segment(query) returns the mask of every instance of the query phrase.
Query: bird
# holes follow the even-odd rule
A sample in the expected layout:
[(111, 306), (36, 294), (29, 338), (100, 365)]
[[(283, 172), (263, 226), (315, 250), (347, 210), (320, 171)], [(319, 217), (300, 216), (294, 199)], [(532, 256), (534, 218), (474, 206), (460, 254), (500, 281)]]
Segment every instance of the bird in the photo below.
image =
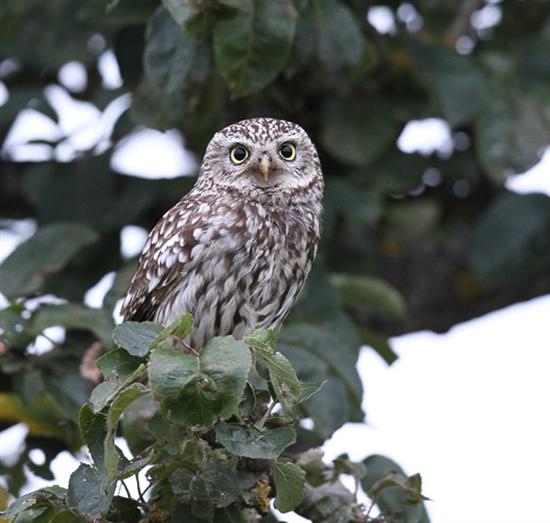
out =
[(320, 236), (324, 181), (316, 147), (302, 127), (290, 121), (262, 117), (238, 121), (216, 132), (207, 146), (195, 185), (178, 203), (166, 212), (149, 234), (121, 309), (123, 321), (152, 321), (166, 327), (187, 312), (194, 317), (192, 330), (184, 341), (195, 349), (200, 349), (213, 337), (231, 335), (240, 340), (257, 329), (278, 329), (299, 296), (316, 255)]

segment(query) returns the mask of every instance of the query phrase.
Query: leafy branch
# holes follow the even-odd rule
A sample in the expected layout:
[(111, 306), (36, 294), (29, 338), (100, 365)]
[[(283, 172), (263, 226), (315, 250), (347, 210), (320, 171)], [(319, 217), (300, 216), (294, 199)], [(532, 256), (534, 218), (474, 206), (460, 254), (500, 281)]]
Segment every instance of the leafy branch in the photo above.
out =
[[(291, 362), (277, 350), (274, 332), (260, 330), (241, 341), (229, 336), (212, 339), (200, 352), (188, 350), (185, 339), (192, 326), (192, 317), (186, 315), (166, 329), (152, 323), (128, 322), (115, 327), (113, 338), (116, 346), (96, 360), (104, 378), (80, 410), (79, 429), (92, 458), (92, 464), (82, 464), (72, 473), (67, 490), (57, 487), (48, 487), (21, 497), (12, 504), (4, 516), (10, 520), (25, 521), (39, 516), (43, 522), (176, 521), (222, 523), (269, 521), (271, 501), (280, 512), (295, 511), (320, 523), (377, 521), (340, 482), (341, 474), (352, 474), (358, 484), (369, 476), (365, 467), (342, 456), (329, 465), (324, 462), (320, 449), (298, 450), (296, 424), (305, 413), (302, 404), (313, 397), (325, 384), (301, 384)], [(368, 491), (383, 513), (382, 495), (390, 488), (403, 493), (402, 505), (423, 508), (419, 482), (396, 472), (389, 472)], [(143, 438), (130, 460), (115, 443), (121, 422), (134, 406), (148, 402), (152, 409), (136, 409), (141, 414), (133, 423), (139, 425)], [(138, 490), (137, 499), (132, 497), (125, 481), (134, 477)], [(138, 474), (145, 470), (148, 483), (144, 489), (140, 484)], [(393, 508), (384, 521), (397, 521), (396, 512)], [(126, 491), (127, 498), (115, 494), (119, 485)]]

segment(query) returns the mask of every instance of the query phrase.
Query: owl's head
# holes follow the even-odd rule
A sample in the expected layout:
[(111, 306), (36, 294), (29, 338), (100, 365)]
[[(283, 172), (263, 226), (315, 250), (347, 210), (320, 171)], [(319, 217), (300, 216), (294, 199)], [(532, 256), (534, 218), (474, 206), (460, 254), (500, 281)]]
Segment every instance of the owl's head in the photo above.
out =
[(220, 188), (232, 189), (246, 195), (255, 196), (305, 191), (309, 188), (322, 191), (322, 177), (318, 155), (315, 147), (306, 132), (298, 125), (288, 121), (266, 118), (252, 118), (235, 123), (217, 132), (208, 145), (199, 175), (199, 180)]

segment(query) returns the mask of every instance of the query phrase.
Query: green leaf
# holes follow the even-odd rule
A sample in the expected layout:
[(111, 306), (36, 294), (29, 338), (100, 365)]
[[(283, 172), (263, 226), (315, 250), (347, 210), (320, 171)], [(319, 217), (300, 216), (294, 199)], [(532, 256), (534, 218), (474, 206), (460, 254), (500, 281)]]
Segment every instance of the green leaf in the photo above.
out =
[(9, 521), (11, 521), (16, 518), (18, 514), (42, 502), (48, 502), (63, 501), (66, 493), (66, 489), (56, 486), (52, 486), (43, 488), (17, 498), (8, 508), (2, 517)]
[(402, 296), (399, 291), (383, 280), (379, 278), (341, 273), (336, 274), (332, 274), (330, 278), (331, 283), (337, 288), (345, 304), (352, 307), (363, 307), (367, 308), (369, 312), (400, 320), (404, 320), (406, 316), (406, 304)]
[(275, 341), (275, 335), (270, 331), (255, 331), (252, 336), (245, 338), (245, 342), (256, 349), (256, 352), (259, 359), (265, 362), (268, 368), (270, 379), (278, 399), (288, 413), (292, 413), (296, 404), (300, 401), (301, 395), (301, 386), (295, 371), (288, 359), (279, 352), (274, 352), (273, 348)]
[(119, 496), (114, 496), (108, 513), (105, 519), (110, 522), (129, 522), (140, 521), (141, 517), (141, 513), (138, 507), (138, 501)]
[(69, 261), (84, 247), (96, 242), (99, 236), (91, 229), (81, 224), (50, 224), (42, 227), (28, 240), (19, 245), (6, 259), (0, 266), (0, 292), (10, 299), (34, 293), (40, 289), (49, 275), (62, 270)]
[(324, 381), (316, 383), (301, 383), (301, 392), (300, 403), (306, 401), (310, 399), (318, 393), (324, 387), (328, 380), (324, 380)]
[(361, 484), (366, 492), (376, 504), (384, 516), (395, 518), (404, 523), (429, 523), (428, 515), (422, 502), (425, 498), (421, 492), (421, 482), (418, 474), (407, 478), (400, 466), (388, 458), (378, 455), (371, 455), (363, 461), (368, 473), (361, 480)]
[(105, 487), (97, 469), (85, 464), (81, 464), (70, 476), (67, 497), (67, 504), (78, 512), (93, 519), (99, 518), (108, 512), (114, 495), (116, 484), (113, 483)]
[(242, 0), (239, 11), (229, 19), (218, 21), (214, 28), (214, 54), (217, 67), (235, 97), (247, 96), (256, 92), (269, 85), (283, 69), (287, 61), (295, 33), (297, 14), (293, 4), (290, 0), (282, 0), (275, 2), (268, 0)]
[(482, 106), (482, 96), (486, 88), (482, 74), (471, 59), (461, 55), (453, 48), (441, 45), (422, 45), (416, 40), (410, 46), (413, 70), (425, 88), (439, 107), (443, 116), (454, 127), (461, 125), (470, 121), (474, 118)]
[(304, 495), (305, 479), (305, 473), (298, 465), (287, 460), (277, 459), (274, 464), (274, 480), (276, 491), (275, 509), (276, 508), (283, 513), (293, 510), (302, 500)]
[(93, 332), (103, 343), (106, 348), (112, 346), (112, 337), (113, 321), (106, 311), (102, 309), (90, 308), (80, 304), (74, 303), (68, 303), (57, 305), (42, 305), (33, 316), (29, 326), (29, 331), (35, 336), (39, 335), (45, 329), (52, 326), (60, 326), (67, 329), (82, 330), (87, 330)]
[(237, 460), (230, 461), (226, 460), (209, 459), (201, 468), (201, 479), (205, 482), (208, 493), (208, 500), (218, 508), (226, 507), (232, 504), (239, 496), (240, 492), (239, 478), (236, 469)]
[(387, 337), (380, 334), (370, 329), (367, 329), (363, 327), (359, 327), (359, 331), (361, 340), (364, 344), (369, 346), (376, 351), (383, 360), (389, 365), (393, 364), (398, 358), (398, 354), (393, 350), (388, 341)]
[(397, 135), (397, 129), (395, 123), (388, 117), (389, 109), (382, 101), (372, 101), (367, 105), (355, 99), (341, 99), (331, 98), (325, 103), (322, 112), (321, 142), (326, 149), (335, 159), (352, 166), (364, 167), (370, 164), (396, 141)]
[(284, 449), (296, 441), (296, 434), (294, 429), (286, 427), (277, 428), (265, 431), (261, 431), (252, 427), (244, 427), (232, 424), (222, 423), (216, 426), (216, 440), (234, 455), (256, 459), (273, 459), (278, 457)]
[(486, 288), (509, 288), (515, 285), (519, 286), (526, 282), (536, 274), (542, 274), (550, 264), (550, 198), (541, 194), (525, 194), (505, 193), (495, 200), (482, 215), (473, 232), (469, 252), (469, 262), (478, 281)]
[(317, 42), (317, 55), (320, 62), (330, 71), (338, 70), (344, 67), (357, 65), (362, 59), (364, 47), (369, 44), (364, 40), (359, 23), (351, 10), (346, 6), (334, 0), (313, 0), (311, 9), (307, 10), (306, 15), (313, 18), (310, 23), (314, 25), (314, 31)]
[(79, 426), (81, 434), (87, 446), (94, 463), (99, 472), (103, 474), (105, 471), (105, 441), (107, 434), (106, 419), (106, 415), (102, 413), (95, 414), (90, 404), (84, 404), (80, 410), (79, 419)]
[(315, 424), (315, 432), (324, 438), (328, 437), (347, 421), (363, 421), (363, 414), (361, 410), (362, 388), (356, 368), (357, 355), (361, 344), (354, 327), (348, 318), (340, 314), (335, 314), (332, 320), (325, 320), (322, 325), (314, 325), (303, 323), (290, 324), (282, 330), (278, 347), (292, 362), (301, 381), (313, 383), (328, 380), (319, 392), (302, 405)]
[(141, 360), (128, 354), (125, 350), (119, 348), (111, 351), (98, 358), (97, 365), (102, 372), (104, 377), (104, 381), (95, 387), (91, 394), (90, 399), (94, 412), (98, 412), (108, 405), (119, 392), (131, 383), (137, 380), (145, 370), (145, 365), (141, 363)]
[(526, 97), (518, 96), (501, 85), (491, 85), (495, 86), (484, 99), (483, 108), (476, 122), (476, 148), (481, 164), (491, 179), (498, 184), (502, 184), (508, 175), (512, 173), (522, 173), (538, 162), (542, 152), (550, 142), (550, 125), (543, 112), (534, 101)]
[(188, 313), (184, 313), (176, 320), (167, 327), (161, 330), (158, 334), (152, 341), (150, 344), (150, 348), (155, 348), (162, 342), (169, 338), (182, 339), (186, 337), (191, 331), (193, 323), (193, 319), (192, 315)]
[(120, 451), (116, 446), (114, 441), (119, 419), (126, 408), (135, 400), (149, 391), (142, 383), (134, 383), (117, 393), (110, 406), (107, 412), (106, 423), (107, 432), (104, 443), (105, 455), (105, 468), (108, 480), (111, 481), (116, 477), (120, 462)]
[(137, 357), (143, 357), (149, 352), (149, 348), (154, 339), (158, 336), (163, 327), (152, 322), (137, 322), (129, 321), (116, 326), (113, 333), (113, 339), (116, 345), (122, 347), (130, 354)]
[(144, 71), (153, 85), (167, 93), (172, 93), (182, 89), (193, 64), (193, 60), (197, 46), (195, 40), (191, 38), (185, 30), (177, 24), (165, 8), (159, 8), (149, 22), (146, 34), (146, 45), (144, 53)]
[(162, 345), (152, 351), (149, 366), (149, 375), (154, 398), (161, 403), (161, 407), (174, 419), (184, 424), (210, 425), (216, 415), (226, 419), (235, 413), (242, 396), (252, 361), (250, 350), (244, 343), (229, 336), (222, 338), (214, 338), (202, 349), (198, 357), (191, 355), (176, 347)]
[(118, 470), (116, 474), (116, 480), (122, 480), (135, 475), (151, 462), (153, 458), (155, 453), (154, 449), (151, 450), (141, 457), (136, 458), (123, 464)]

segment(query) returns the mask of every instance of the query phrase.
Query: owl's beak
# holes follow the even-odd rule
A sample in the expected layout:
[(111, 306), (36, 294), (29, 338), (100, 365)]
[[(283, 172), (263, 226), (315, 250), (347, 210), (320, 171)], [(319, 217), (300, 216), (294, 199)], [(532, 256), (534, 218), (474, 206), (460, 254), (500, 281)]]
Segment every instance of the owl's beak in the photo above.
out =
[(262, 156), (258, 161), (258, 168), (262, 174), (263, 179), (267, 182), (267, 181), (271, 175), (271, 159), (264, 156)]
[(260, 160), (259, 165), (259, 169), (265, 181), (268, 181), (269, 178), (271, 173), (270, 172), (270, 166), (269, 162)]

